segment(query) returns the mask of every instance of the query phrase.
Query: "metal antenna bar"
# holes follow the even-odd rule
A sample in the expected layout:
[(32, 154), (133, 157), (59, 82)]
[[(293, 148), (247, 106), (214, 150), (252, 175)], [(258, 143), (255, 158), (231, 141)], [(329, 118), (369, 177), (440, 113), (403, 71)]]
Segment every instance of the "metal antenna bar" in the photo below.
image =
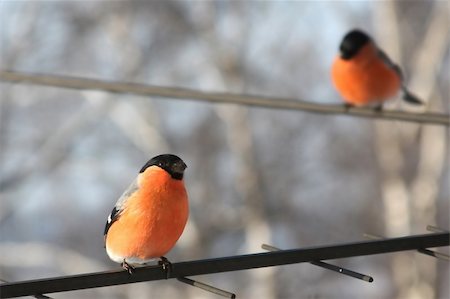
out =
[[(41, 294), (34, 294), (36, 295), (31, 295), (31, 297), (33, 297), (37, 299), (52, 299), (51, 297)], [(7, 283), (9, 282), (3, 279), (0, 279), (0, 282), (3, 283)]]
[[(431, 233), (430, 234), (409, 236), (379, 240), (368, 240), (341, 244), (294, 249), (224, 257), (173, 263), (170, 273), (169, 278), (176, 278), (257, 268), (306, 262), (379, 254), (444, 246), (450, 246), (450, 233)], [(132, 283), (167, 279), (167, 272), (160, 266), (149, 266), (135, 269), (133, 275), (129, 275), (127, 271), (119, 270), (40, 279), (18, 282), (0, 284), (0, 298), (8, 298), (38, 294), (44, 294)]]

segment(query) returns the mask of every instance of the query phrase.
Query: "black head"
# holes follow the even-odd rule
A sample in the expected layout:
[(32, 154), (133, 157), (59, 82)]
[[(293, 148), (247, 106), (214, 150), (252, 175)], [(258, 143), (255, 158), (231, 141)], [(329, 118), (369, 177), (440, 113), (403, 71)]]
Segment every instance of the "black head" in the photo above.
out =
[(343, 39), (339, 47), (341, 59), (347, 60), (351, 58), (356, 55), (361, 48), (367, 44), (371, 40), (369, 36), (363, 32), (357, 29), (355, 29), (346, 34)]
[(141, 168), (140, 173), (143, 173), (148, 167), (153, 166), (158, 166), (166, 171), (170, 174), (172, 178), (179, 180), (183, 178), (184, 171), (187, 167), (185, 163), (184, 163), (182, 159), (175, 155), (169, 154), (164, 154), (152, 158)]

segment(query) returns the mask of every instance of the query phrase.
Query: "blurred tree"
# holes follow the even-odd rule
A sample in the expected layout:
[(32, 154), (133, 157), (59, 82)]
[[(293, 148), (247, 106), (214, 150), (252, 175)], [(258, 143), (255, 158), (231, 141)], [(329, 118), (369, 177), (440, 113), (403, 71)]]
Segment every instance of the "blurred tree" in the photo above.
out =
[[(172, 152), (181, 156), (188, 164), (186, 179), (190, 198), (191, 216), (186, 230), (175, 249), (169, 256), (173, 261), (260, 251), (261, 242), (285, 248), (344, 242), (361, 239), (365, 231), (393, 236), (423, 232), (427, 223), (449, 227), (448, 130), (438, 127), (263, 109), (144, 98), (135, 96), (0, 83), (0, 278), (10, 281), (110, 269), (118, 266), (108, 261), (103, 248), (102, 229), (111, 207), (148, 158), (163, 152)], [(71, 75), (209, 90), (297, 98), (320, 102), (339, 102), (330, 82), (329, 68), (342, 35), (351, 28), (360, 27), (371, 33), (383, 48), (403, 66), (412, 90), (428, 101), (427, 109), (449, 113), (448, 97), (449, 29), (448, 3), (440, 1), (364, 2), (301, 2), (153, 1), (63, 2), (3, 1), (0, 5), (1, 68), (43, 73)], [(367, 284), (306, 264), (206, 276), (198, 279), (237, 293), (241, 297), (284, 298), (448, 298), (448, 265), (440, 266), (431, 258), (412, 253), (345, 259), (338, 263), (375, 276), (375, 283)], [(171, 297), (215, 298), (215, 296), (173, 281), (55, 294), (55, 298), (149, 298)]]

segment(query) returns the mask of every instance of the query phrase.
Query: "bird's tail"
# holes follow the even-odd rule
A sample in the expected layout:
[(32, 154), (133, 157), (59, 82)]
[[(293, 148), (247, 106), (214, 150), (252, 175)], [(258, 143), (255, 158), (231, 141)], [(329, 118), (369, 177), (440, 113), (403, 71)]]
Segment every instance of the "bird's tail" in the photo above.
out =
[(404, 87), (402, 88), (403, 92), (403, 100), (404, 100), (409, 103), (416, 105), (424, 105), (424, 102), (416, 96), (410, 92), (408, 91), (406, 87)]

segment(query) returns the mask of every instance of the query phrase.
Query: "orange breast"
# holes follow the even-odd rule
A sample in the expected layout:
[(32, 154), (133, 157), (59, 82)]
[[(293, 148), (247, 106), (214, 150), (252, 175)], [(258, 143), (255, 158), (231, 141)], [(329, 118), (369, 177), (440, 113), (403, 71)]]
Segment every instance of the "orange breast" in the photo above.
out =
[(161, 257), (171, 250), (183, 232), (188, 216), (188, 201), (186, 192), (183, 181), (172, 179), (168, 173), (160, 168), (155, 166), (147, 168), (144, 173), (140, 174), (139, 185), (139, 190), (128, 199), (124, 206), (124, 210), (118, 220), (113, 223), (108, 232), (106, 239), (106, 246), (108, 251), (122, 258), (130, 258), (144, 260)]
[(400, 90), (401, 82), (399, 75), (380, 58), (371, 45), (367, 45), (352, 59), (348, 60), (344, 60), (339, 57), (336, 57), (332, 67), (332, 78), (334, 85), (345, 101), (351, 104), (359, 106), (363, 106), (371, 103), (384, 101), (394, 96)]

